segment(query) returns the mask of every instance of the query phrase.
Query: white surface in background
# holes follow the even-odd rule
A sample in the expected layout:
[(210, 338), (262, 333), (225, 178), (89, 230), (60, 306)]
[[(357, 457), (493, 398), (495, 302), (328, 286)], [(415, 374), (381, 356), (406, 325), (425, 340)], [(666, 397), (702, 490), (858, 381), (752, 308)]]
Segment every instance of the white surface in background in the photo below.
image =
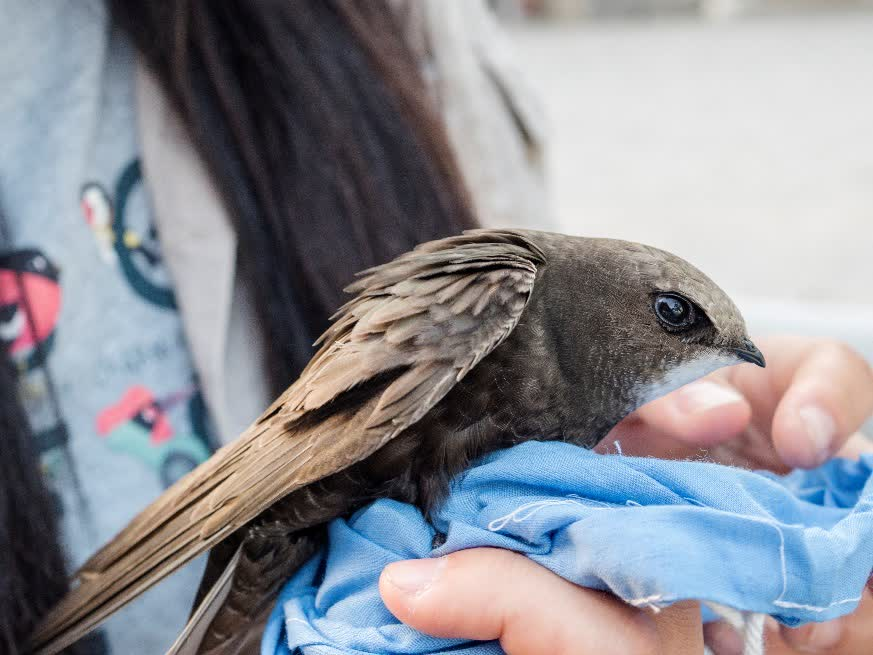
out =
[(850, 304), (828, 303), (800, 303), (777, 299), (770, 300), (737, 298), (736, 301), (746, 320), (751, 335), (789, 333), (816, 336), (828, 336), (847, 342), (865, 355), (869, 361), (873, 362), (873, 306), (862, 306)]
[[(873, 344), (869, 323), (854, 324), (854, 313), (820, 308), (820, 303), (839, 303), (873, 308), (873, 14), (820, 15), (763, 17), (715, 24), (694, 20), (541, 24), (513, 29), (522, 68), (540, 91), (551, 116), (553, 132), (550, 172), (562, 230), (572, 233), (626, 238), (666, 248), (690, 259), (734, 296), (776, 298), (817, 306), (790, 305), (790, 316), (806, 326), (809, 313), (817, 330), (849, 336)], [(766, 321), (792, 324), (777, 313), (788, 309), (769, 303)]]

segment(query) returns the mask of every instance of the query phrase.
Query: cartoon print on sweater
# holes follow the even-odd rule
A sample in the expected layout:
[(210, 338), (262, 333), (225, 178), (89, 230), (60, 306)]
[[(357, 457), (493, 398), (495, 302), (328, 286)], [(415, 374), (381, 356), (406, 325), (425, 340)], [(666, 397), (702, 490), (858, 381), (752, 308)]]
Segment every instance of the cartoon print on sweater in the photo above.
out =
[[(105, 408), (96, 418), (96, 430), (111, 450), (132, 456), (156, 471), (164, 488), (168, 487), (209, 457), (210, 453), (205, 425), (205, 409), (199, 392), (194, 385), (163, 398), (156, 398), (146, 386), (134, 385), (129, 388), (117, 402)], [(188, 403), (187, 409), (193, 433), (177, 433), (171, 422), (171, 411), (183, 403)]]
[(75, 475), (68, 451), (69, 429), (60, 411), (46, 366), (53, 343), (60, 313), (62, 296), (59, 269), (42, 251), (34, 248), (24, 248), (0, 254), (0, 342), (9, 352), (19, 371), (20, 396), (28, 412), (36, 447), (44, 474), (51, 483), (50, 487), (61, 510), (55, 487), (60, 477)]
[(50, 349), (61, 306), (61, 289), (59, 283), (59, 270), (40, 250), (30, 248), (13, 251), (0, 255), (0, 341), (22, 369), (31, 369), (41, 363)]
[[(168, 309), (174, 309), (176, 305), (168, 273), (164, 265), (156, 228), (151, 218), (151, 212), (128, 212), (132, 202), (146, 202), (140, 160), (136, 158), (123, 168), (115, 184), (114, 199), (99, 182), (88, 182), (82, 187), (80, 200), (86, 223), (93, 232), (100, 258), (108, 264), (119, 266), (125, 278), (135, 293), (152, 304)], [(135, 217), (150, 217), (137, 221)]]

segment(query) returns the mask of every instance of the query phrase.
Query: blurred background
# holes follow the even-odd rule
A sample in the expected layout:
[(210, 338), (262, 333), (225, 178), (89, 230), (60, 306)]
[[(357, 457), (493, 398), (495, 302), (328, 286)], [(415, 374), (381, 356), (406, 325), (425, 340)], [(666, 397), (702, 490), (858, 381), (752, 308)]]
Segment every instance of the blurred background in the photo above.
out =
[(528, 81), (544, 105), (549, 125), (548, 177), (560, 230), (570, 233), (613, 236), (646, 242), (678, 253), (701, 267), (738, 300), (754, 333), (787, 331), (834, 336), (849, 341), (873, 361), (873, 0), (492, 0)]

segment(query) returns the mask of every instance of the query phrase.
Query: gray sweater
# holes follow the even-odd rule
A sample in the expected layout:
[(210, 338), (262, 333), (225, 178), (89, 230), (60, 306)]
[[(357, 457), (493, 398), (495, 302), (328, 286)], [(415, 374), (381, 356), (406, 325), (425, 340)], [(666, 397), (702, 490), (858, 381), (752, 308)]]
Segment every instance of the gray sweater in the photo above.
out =
[[(235, 272), (235, 237), (202, 166), (154, 80), (139, 67), (131, 46), (111, 30), (102, 1), (43, 2), (0, 0), (0, 89), (0, 215), (0, 279), (22, 273), (25, 295), (0, 291), (0, 333), (20, 365), (22, 394), (38, 439), (43, 465), (63, 512), (64, 535), (72, 568), (78, 565), (170, 483), (210, 454), (213, 445), (232, 439), (270, 401), (259, 363), (259, 339), (245, 294)], [(481, 3), (428, 1), (417, 3), (396, 2), (457, 149), (458, 158), (483, 223), (548, 227), (540, 173), (542, 134), (539, 117), (513, 68), (509, 51)], [(202, 563), (194, 563), (108, 621), (105, 629), (114, 653), (161, 653), (172, 642), (188, 613)]]

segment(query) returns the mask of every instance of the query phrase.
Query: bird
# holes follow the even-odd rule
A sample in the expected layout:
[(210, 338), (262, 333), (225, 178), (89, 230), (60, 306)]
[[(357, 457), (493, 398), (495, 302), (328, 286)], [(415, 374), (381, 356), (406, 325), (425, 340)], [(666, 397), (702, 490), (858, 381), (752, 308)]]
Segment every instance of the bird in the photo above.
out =
[(448, 494), (452, 478), (483, 455), (529, 440), (559, 440), (592, 449), (623, 418), (642, 405), (723, 366), (748, 362), (765, 367), (765, 358), (749, 338), (743, 316), (725, 292), (694, 266), (667, 251), (632, 242), (525, 230), (481, 229), (425, 243), (389, 262), (361, 272), (347, 290), (352, 295), (314, 346), (319, 349), (295, 382), (236, 440), (222, 449), (159, 496), (74, 574), (75, 586), (41, 622), (29, 641), (34, 653), (52, 655), (84, 635), (133, 598), (203, 552), (211, 551), (187, 630), (189, 652), (227, 655), (250, 652), (281, 585), (325, 542), (325, 524), (382, 497), (416, 504), (427, 518)]

